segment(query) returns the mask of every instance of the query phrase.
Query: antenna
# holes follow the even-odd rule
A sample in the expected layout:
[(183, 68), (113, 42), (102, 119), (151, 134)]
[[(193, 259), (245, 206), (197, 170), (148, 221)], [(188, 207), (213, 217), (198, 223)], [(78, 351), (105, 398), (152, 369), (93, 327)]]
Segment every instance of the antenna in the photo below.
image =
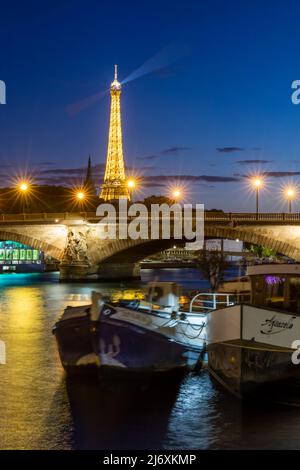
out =
[(115, 70), (114, 75), (114, 80), (117, 81), (117, 67), (119, 66), (115, 65), (114, 66)]

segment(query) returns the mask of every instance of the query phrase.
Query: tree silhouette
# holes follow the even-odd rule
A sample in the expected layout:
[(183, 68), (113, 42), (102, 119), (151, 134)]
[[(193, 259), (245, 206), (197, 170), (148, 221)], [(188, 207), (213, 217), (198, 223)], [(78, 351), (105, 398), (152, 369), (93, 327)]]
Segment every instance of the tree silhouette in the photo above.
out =
[(224, 276), (225, 272), (229, 265), (225, 258), (223, 253), (218, 251), (213, 251), (203, 250), (200, 254), (198, 258), (196, 263), (198, 268), (201, 272), (204, 278), (208, 280), (210, 285), (211, 290), (214, 292), (218, 289), (220, 283), (224, 280)]

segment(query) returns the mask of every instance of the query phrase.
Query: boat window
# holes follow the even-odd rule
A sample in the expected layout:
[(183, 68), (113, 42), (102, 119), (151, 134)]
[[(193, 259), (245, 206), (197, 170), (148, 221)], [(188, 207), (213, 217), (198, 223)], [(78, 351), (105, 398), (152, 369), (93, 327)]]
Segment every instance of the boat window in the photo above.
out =
[(156, 301), (157, 300), (163, 296), (163, 289), (161, 287), (155, 286), (155, 287), (152, 291), (152, 301)]
[(264, 275), (254, 276), (252, 280), (252, 301), (253, 305), (269, 307), (279, 310), (289, 311), (300, 315), (300, 277), (296, 276)]
[(300, 313), (300, 278), (298, 277), (294, 277), (289, 279), (289, 304), (288, 308), (290, 312)]
[(265, 305), (273, 308), (282, 309), (284, 308), (284, 292), (285, 278), (280, 276), (268, 275), (264, 277), (265, 291)]

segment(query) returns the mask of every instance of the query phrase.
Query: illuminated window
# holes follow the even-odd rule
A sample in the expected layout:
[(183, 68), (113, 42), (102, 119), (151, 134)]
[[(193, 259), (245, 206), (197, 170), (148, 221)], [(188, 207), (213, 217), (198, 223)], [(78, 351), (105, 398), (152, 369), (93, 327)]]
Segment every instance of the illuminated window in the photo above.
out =
[(5, 259), (7, 260), (11, 260), (12, 258), (12, 250), (10, 249), (6, 249), (5, 252)]

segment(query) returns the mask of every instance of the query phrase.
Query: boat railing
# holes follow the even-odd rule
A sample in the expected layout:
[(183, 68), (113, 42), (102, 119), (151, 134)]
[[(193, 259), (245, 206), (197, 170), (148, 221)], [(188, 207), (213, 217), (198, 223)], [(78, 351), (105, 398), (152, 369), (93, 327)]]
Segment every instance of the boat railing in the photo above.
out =
[(201, 310), (215, 310), (222, 307), (226, 307), (231, 306), (235, 304), (234, 296), (233, 294), (219, 293), (199, 293), (193, 297), (190, 303), (189, 312), (192, 313), (194, 304), (198, 304), (194, 306), (198, 307), (196, 308), (201, 308)]

